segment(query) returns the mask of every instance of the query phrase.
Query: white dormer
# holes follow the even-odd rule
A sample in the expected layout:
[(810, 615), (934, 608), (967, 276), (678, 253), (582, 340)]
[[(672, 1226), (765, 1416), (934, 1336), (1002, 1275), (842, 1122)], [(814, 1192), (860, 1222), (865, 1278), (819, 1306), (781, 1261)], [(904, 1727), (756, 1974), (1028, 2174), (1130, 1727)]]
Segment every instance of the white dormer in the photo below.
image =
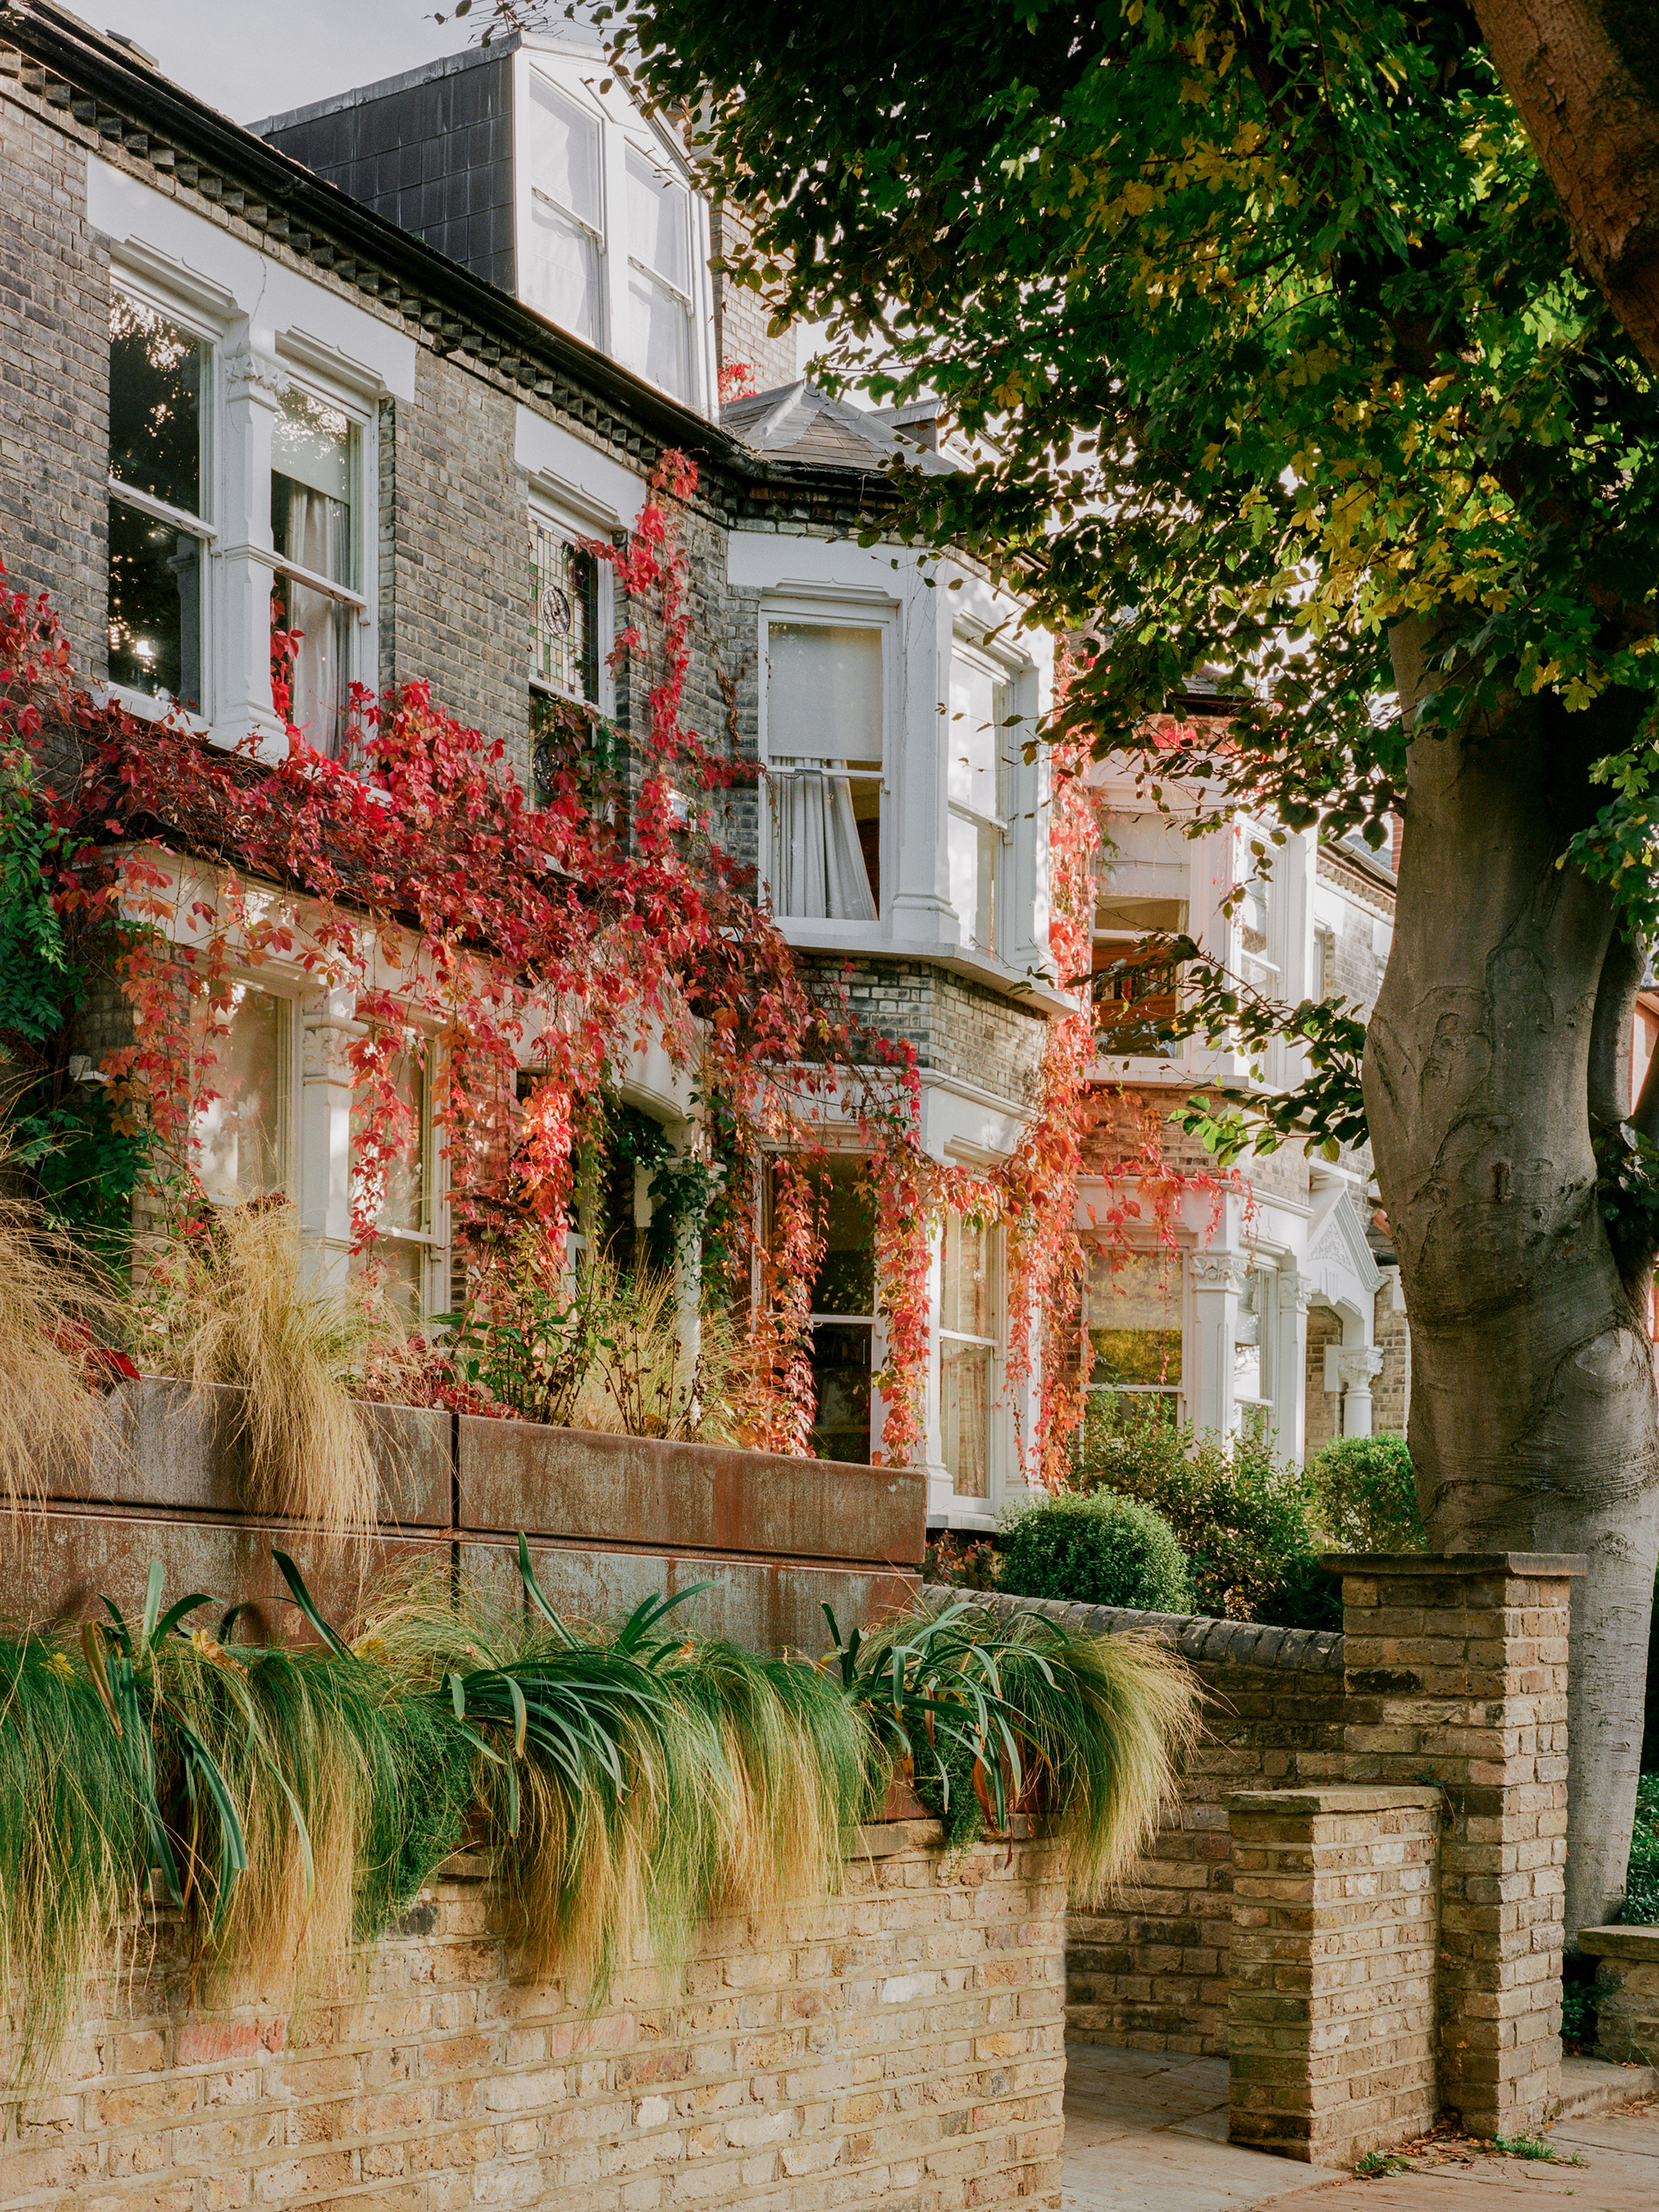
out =
[(551, 37), (524, 40), (513, 55), (515, 287), (525, 303), (685, 404), (712, 414), (716, 388), (708, 215), (706, 202), (693, 191), (684, 153), (668, 129), (641, 113), (595, 53)]
[(518, 34), (252, 126), (262, 136), (326, 179), (684, 405), (713, 417), (718, 396), (709, 216), (672, 129), (642, 112), (609, 68), (594, 34), (573, 24), (540, 35)]

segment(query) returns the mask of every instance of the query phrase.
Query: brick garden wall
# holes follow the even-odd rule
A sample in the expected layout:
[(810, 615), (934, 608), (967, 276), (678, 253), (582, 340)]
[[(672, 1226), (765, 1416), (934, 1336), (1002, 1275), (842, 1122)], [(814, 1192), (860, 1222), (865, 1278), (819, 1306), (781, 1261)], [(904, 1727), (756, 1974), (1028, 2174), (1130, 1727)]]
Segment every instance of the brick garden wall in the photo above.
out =
[[(1316, 1786), (1345, 1778), (1343, 1639), (1334, 1634), (1043, 1602), (1034, 1605), (1081, 1634), (1147, 1633), (1172, 1643), (1192, 1664), (1204, 1690), (1204, 1737), (1184, 1776), (1183, 1801), (1107, 1911), (1071, 1915), (1066, 1945), (1066, 2032), (1073, 2039), (1111, 2046), (1212, 2055), (1226, 2053), (1229, 1964), (1234, 1900), (1227, 1802), (1240, 1790)], [(996, 1600), (1005, 1609), (1035, 1609), (1032, 1600)]]
[(1231, 2089), (1230, 2138), (1318, 2164), (1346, 2165), (1368, 2150), (1426, 2132), (1436, 2117), (1435, 1978), (1437, 1925), (1436, 1887), (1440, 1793), (1432, 1788), (1338, 1787), (1241, 1794), (1230, 1802), (1234, 1881), (1234, 1923), (1228, 2024)]
[(1065, 1891), (1059, 1848), (1026, 1837), (946, 1857), (935, 1824), (915, 1821), (865, 1830), (839, 1897), (788, 1909), (775, 1929), (730, 1915), (705, 1928), (672, 2002), (648, 1966), (626, 1970), (597, 2013), (575, 2008), (561, 1987), (515, 1978), (481, 1862), (453, 1862), (396, 1929), (295, 2015), (259, 2001), (193, 2002), (173, 1929), (106, 1966), (48, 2096), (0, 2138), (0, 2208), (15, 2212), (208, 2212), (301, 2203), (420, 2212), (481, 2204), (533, 2204), (544, 2212), (667, 2212), (670, 2208), (941, 2211), (969, 2205), (1058, 2208), (1064, 2066), (1060, 1948)]

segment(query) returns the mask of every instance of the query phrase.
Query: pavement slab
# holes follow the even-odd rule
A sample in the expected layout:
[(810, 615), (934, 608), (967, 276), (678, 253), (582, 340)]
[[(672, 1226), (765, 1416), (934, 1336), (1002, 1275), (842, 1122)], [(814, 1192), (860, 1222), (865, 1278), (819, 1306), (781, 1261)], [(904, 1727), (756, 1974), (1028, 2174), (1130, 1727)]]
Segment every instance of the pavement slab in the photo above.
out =
[(1524, 2207), (1558, 2203), (1576, 2212), (1659, 2212), (1659, 2097), (1632, 2101), (1613, 2111), (1563, 2118), (1543, 2133), (1558, 2154), (1555, 2162), (1502, 2155), (1459, 2139), (1432, 2139), (1411, 2156), (1410, 2170), (1372, 2179), (1304, 2165), (1226, 2142), (1228, 2074), (1226, 2062), (1069, 2045), (1062, 2212), (1240, 2212), (1268, 2204), (1277, 2212), (1521, 2212)]

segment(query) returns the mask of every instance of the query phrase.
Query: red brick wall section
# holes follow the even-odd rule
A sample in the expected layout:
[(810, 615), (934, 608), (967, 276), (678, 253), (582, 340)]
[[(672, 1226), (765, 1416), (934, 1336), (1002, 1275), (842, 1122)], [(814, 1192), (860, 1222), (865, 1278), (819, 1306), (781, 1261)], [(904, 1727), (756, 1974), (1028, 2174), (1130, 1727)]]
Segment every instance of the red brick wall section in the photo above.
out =
[(955, 2212), (974, 2205), (1058, 2212), (1061, 2131), (1063, 1877), (1059, 1847), (1029, 1837), (946, 1857), (932, 1822), (866, 1829), (840, 1897), (787, 1911), (775, 1929), (728, 1917), (703, 1931), (678, 2002), (665, 2002), (653, 1970), (629, 1971), (596, 2014), (573, 2008), (560, 1989), (513, 1979), (487, 1881), (465, 1877), (434, 1882), (397, 1930), (293, 2017), (259, 2003), (190, 2006), (187, 1970), (165, 1935), (152, 1960), (146, 1931), (98, 1984), (92, 2013), (65, 2054), (55, 2089), (0, 2140), (0, 2207), (6, 2212), (222, 2212), (243, 2206), (373, 2206), (374, 2212), (441, 2212), (482, 2203), (535, 2206), (538, 2212), (721, 2212), (725, 2209)]

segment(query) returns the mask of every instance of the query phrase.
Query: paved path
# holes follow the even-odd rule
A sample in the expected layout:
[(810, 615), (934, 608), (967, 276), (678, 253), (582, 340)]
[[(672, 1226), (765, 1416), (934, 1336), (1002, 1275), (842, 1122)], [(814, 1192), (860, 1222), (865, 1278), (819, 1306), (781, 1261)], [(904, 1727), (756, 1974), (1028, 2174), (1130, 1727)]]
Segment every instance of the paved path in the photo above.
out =
[(1406, 2173), (1365, 2181), (1227, 2143), (1227, 2068), (1224, 2061), (1069, 2046), (1062, 2212), (1227, 2212), (1269, 2204), (1274, 2212), (1516, 2212), (1516, 2207), (1571, 2202), (1571, 2212), (1659, 2212), (1659, 2103), (1632, 2112), (1562, 2120), (1547, 2131), (1562, 2163), (1517, 2160), (1449, 2145), (1430, 2150)]

